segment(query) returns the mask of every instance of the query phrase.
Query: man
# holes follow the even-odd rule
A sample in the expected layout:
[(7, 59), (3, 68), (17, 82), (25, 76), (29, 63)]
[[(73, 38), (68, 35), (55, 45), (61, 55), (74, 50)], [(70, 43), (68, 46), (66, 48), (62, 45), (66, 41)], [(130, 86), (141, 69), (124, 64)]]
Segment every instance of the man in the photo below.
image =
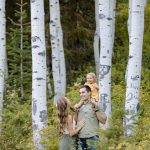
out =
[(97, 140), (98, 140), (98, 137), (96, 133), (96, 129), (100, 128), (99, 127), (99, 121), (103, 124), (105, 124), (106, 120), (106, 116), (103, 112), (98, 106), (98, 103), (93, 99), (91, 99), (91, 90), (89, 86), (85, 85), (81, 87), (80, 88), (80, 97), (83, 102), (83, 104), (80, 108), (78, 112), (77, 119), (77, 125), (79, 121), (83, 119), (85, 120), (85, 125), (80, 131), (78, 136), (80, 140), (80, 145), (81, 143), (82, 150), (97, 150), (90, 144), (92, 143)]

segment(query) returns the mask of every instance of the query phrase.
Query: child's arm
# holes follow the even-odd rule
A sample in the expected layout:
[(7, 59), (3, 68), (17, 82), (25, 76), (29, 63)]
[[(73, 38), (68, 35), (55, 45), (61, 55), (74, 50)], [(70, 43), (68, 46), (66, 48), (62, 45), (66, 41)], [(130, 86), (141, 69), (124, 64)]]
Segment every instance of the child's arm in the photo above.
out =
[(97, 82), (96, 84), (95, 82), (94, 86), (98, 91), (99, 89)]
[(78, 88), (81, 86), (81, 83), (76, 83), (78, 82), (74, 83), (74, 85), (77, 89)]

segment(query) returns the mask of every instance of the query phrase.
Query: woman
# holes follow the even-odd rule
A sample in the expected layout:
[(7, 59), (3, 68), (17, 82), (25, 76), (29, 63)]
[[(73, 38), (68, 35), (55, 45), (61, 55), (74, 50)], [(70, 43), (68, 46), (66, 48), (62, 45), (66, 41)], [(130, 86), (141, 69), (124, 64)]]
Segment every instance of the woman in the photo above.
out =
[(76, 128), (73, 127), (74, 122), (73, 115), (72, 117), (69, 113), (69, 109), (70, 107), (68, 99), (64, 97), (60, 97), (57, 101), (58, 116), (60, 123), (60, 132), (62, 135), (62, 136), (59, 146), (59, 150), (70, 150), (74, 142), (73, 143), (73, 139), (72, 136), (76, 135), (81, 129), (84, 125), (85, 124), (84, 120), (81, 120)]

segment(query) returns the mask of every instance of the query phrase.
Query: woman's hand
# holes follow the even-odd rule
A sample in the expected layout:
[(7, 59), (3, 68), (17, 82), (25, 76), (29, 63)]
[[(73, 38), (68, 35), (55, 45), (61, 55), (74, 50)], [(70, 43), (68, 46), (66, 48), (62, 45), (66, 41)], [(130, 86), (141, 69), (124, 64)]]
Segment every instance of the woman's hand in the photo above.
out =
[(79, 121), (78, 126), (80, 129), (84, 127), (85, 123), (85, 120), (83, 119)]

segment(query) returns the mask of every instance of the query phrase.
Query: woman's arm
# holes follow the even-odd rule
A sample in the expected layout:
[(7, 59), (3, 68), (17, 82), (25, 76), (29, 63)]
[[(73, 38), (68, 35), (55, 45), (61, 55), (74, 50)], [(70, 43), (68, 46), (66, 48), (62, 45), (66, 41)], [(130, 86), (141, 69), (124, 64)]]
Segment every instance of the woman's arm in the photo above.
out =
[(68, 118), (68, 125), (67, 126), (70, 136), (73, 136), (77, 134), (82, 128), (85, 124), (85, 121), (83, 120), (80, 121), (77, 127), (77, 128), (74, 129), (73, 126), (73, 119), (71, 115), (69, 115)]

